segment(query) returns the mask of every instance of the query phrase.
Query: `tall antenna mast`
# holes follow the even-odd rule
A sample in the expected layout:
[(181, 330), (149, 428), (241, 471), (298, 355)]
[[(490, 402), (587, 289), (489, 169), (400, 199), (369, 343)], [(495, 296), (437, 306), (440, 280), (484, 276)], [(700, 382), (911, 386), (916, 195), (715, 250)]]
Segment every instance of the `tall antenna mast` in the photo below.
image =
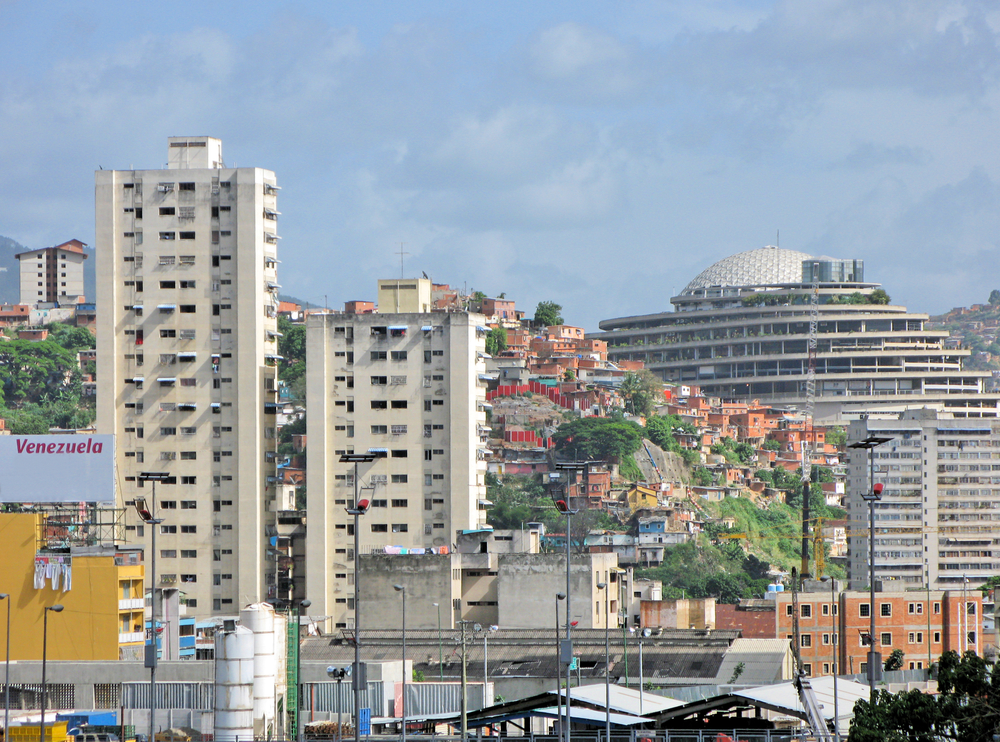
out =
[(400, 257), (400, 268), (401, 272), (400, 277), (401, 279), (405, 278), (404, 271), (404, 256), (411, 254), (403, 251), (403, 246), (406, 244), (402, 242), (400, 244), (400, 249), (398, 253)]

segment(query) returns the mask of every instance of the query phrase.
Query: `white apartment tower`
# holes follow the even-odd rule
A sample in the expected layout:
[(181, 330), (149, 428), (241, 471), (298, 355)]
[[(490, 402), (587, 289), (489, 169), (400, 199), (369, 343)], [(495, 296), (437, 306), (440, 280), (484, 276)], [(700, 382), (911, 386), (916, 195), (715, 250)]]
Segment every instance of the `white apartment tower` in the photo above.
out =
[(870, 490), (873, 465), (875, 482), (885, 486), (874, 510), (875, 580), (898, 581), (908, 588), (926, 588), (929, 579), (931, 589), (957, 590), (966, 584), (974, 590), (1000, 571), (1000, 423), (995, 419), (968, 419), (932, 409), (915, 409), (900, 413), (897, 420), (875, 419), (852, 421), (848, 429), (848, 446), (871, 435), (890, 439), (872, 449), (870, 460), (865, 449), (851, 449), (848, 470), (848, 505), (850, 521), (848, 576), (854, 589), (864, 589), (869, 583), (869, 507), (861, 495)]
[[(178, 589), (193, 615), (231, 614), (247, 603), (267, 599), (275, 571), (267, 568), (267, 539), (272, 530), (269, 500), (274, 497), (277, 333), (276, 318), (277, 186), (273, 172), (257, 168), (228, 168), (223, 165), (221, 141), (210, 137), (170, 137), (167, 169), (102, 171), (95, 172), (98, 334), (98, 431), (117, 435), (117, 479), (121, 500), (127, 505), (139, 494), (152, 501), (151, 483), (141, 481), (141, 472), (166, 472), (170, 479), (156, 484), (155, 515), (163, 519), (157, 534), (157, 587)], [(129, 509), (127, 527), (135, 540), (149, 547), (151, 534)]]
[[(405, 550), (452, 550), (460, 535), (486, 529), (486, 440), (484, 359), (486, 332), (481, 315), (458, 312), (418, 312), (394, 314), (311, 314), (307, 322), (308, 461), (309, 469), (306, 592), (312, 602), (311, 614), (330, 616), (333, 627), (353, 627), (354, 519), (344, 511), (355, 499), (354, 465), (338, 461), (343, 453), (374, 452), (378, 458), (372, 463), (358, 465), (360, 497), (372, 500), (370, 511), (360, 518), (359, 534), (361, 554)], [(393, 287), (393, 293), (419, 285), (421, 278)]]
[(86, 244), (78, 240), (74, 239), (56, 246), (23, 252), (15, 255), (20, 264), (20, 303), (30, 305), (42, 303), (57, 303), (63, 305), (72, 305), (84, 299), (84, 261), (89, 257), (84, 251)]

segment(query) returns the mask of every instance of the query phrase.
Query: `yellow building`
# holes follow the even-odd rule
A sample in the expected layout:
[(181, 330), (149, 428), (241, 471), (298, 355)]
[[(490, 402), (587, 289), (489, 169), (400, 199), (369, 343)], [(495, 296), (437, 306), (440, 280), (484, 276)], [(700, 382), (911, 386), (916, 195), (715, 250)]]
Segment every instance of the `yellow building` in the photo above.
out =
[[(11, 617), (11, 660), (40, 660), (42, 653), (43, 616), (46, 607), (61, 603), (65, 610), (49, 614), (47, 658), (51, 660), (112, 660), (141, 657), (144, 640), (144, 569), (141, 550), (115, 548), (112, 544), (88, 544), (68, 531), (81, 527), (57, 522), (41, 513), (1, 513), (0, 521), (0, 593), (9, 593)], [(6, 608), (0, 600), (0, 627), (6, 622)], [(67, 543), (63, 548), (51, 548), (52, 542)], [(0, 661), (4, 660), (4, 643), (0, 641)]]
[(626, 499), (632, 514), (641, 509), (658, 507), (659, 503), (657, 492), (650, 488), (636, 484), (629, 489), (626, 494)]

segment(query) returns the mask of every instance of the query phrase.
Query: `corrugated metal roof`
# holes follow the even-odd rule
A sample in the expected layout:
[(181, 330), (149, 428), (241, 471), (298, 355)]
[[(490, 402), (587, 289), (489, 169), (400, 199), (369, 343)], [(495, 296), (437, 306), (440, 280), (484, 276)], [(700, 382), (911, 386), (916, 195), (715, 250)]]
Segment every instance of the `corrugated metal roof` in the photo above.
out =
[[(727, 652), (719, 668), (716, 680), (723, 685), (732, 682), (744, 685), (761, 685), (780, 682), (790, 678), (792, 672), (790, 643), (787, 639), (762, 639), (740, 638), (735, 641)], [(737, 677), (733, 677), (740, 663), (744, 666)]]
[[(602, 708), (606, 707), (606, 692), (610, 691), (610, 708), (614, 711), (619, 711), (635, 716), (640, 714), (640, 696), (642, 701), (642, 713), (652, 714), (666, 709), (684, 705), (681, 701), (647, 692), (641, 692), (637, 689), (632, 689), (613, 684), (607, 690), (603, 683), (587, 685), (571, 688), (570, 697), (573, 703), (580, 702), (588, 703)], [(563, 690), (559, 695), (564, 698), (567, 691)], [(549, 695), (555, 695), (557, 691), (549, 691)]]
[[(778, 708), (800, 717), (804, 715), (804, 710), (797, 690), (792, 682), (783, 683), (737, 691), (732, 694)], [(869, 689), (866, 685), (838, 678), (838, 687), (837, 692), (839, 709), (842, 717), (851, 713), (856, 701), (869, 698)], [(823, 718), (832, 719), (834, 708), (833, 679), (831, 675), (809, 680), (813, 691), (822, 707)]]
[[(597, 726), (603, 726), (607, 721), (607, 713), (603, 710), (596, 710), (573, 706), (570, 710), (571, 721), (584, 724), (591, 722)], [(610, 716), (611, 723), (618, 726), (632, 726), (644, 723), (651, 722), (649, 718), (620, 714), (612, 712)], [(532, 711), (529, 715), (535, 717), (560, 718), (557, 707), (544, 707)], [(565, 709), (563, 709), (561, 716), (565, 717)]]

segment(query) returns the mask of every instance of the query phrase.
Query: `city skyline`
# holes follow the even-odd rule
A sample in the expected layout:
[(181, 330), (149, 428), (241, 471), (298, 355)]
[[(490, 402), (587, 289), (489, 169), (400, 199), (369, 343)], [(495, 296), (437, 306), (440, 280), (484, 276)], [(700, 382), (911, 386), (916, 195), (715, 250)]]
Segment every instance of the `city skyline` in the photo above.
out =
[[(474, 9), (444, 1), (404, 7), (348, 3), (332, 9), (305, 1), (277, 8), (224, 5), (208, 20), (187, 6), (140, 8), (113, 3), (55, 19), (36, 4), (0, 3), (0, 18), (12, 41), (1, 53), (9, 74), (0, 86), (6, 179), (0, 232), (35, 250), (75, 236), (94, 245), (91, 171), (159, 163), (158, 142), (168, 135), (199, 133), (223, 138), (237, 159), (283, 173), (283, 284), (301, 300), (336, 305), (379, 278), (398, 275), (402, 250), (405, 273), (513, 296), (529, 313), (539, 300), (557, 300), (570, 320), (593, 331), (602, 318), (662, 311), (691, 276), (725, 256), (777, 242), (812, 255), (862, 258), (896, 302), (930, 314), (987, 300), (1000, 201), (998, 155), (987, 146), (998, 90), (997, 20), (985, 5), (939, 3), (908, 12), (892, 4), (835, 3), (813, 8), (780, 3), (634, 4), (624, 9), (563, 3)], [(354, 258), (351, 272), (316, 272), (314, 263), (335, 264)], [(143, 126), (123, 113), (143, 110)], [(58, 166), (59, 180), (42, 175)]]

